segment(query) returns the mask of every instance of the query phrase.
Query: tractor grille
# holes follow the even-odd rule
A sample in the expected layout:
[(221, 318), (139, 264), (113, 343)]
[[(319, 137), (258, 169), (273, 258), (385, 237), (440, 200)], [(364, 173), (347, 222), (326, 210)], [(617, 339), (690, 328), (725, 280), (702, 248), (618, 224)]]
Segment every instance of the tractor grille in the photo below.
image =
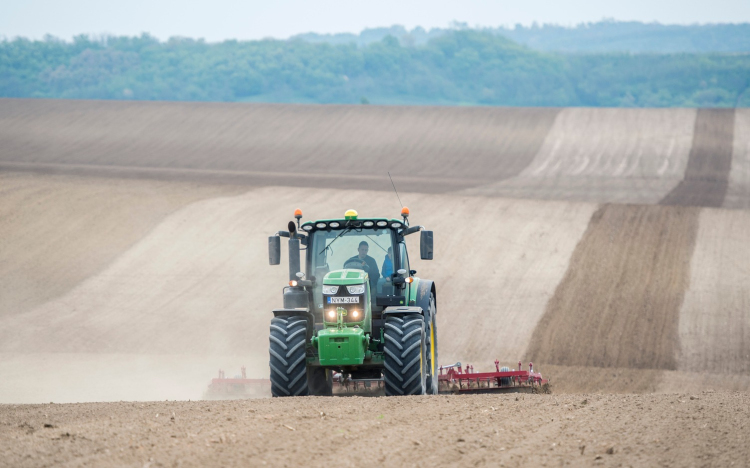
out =
[[(344, 316), (344, 322), (359, 322), (363, 320), (365, 307), (366, 296), (363, 294), (352, 295), (348, 293), (346, 286), (340, 286), (339, 289), (335, 295), (323, 295), (324, 308), (324, 312), (327, 322), (335, 322), (337, 319), (332, 319), (327, 315), (330, 310), (335, 310), (340, 307), (341, 307), (347, 310), (347, 315)], [(329, 303), (329, 298), (357, 298), (358, 302), (350, 303)], [(353, 311), (358, 311), (360, 315), (357, 318), (353, 317)]]

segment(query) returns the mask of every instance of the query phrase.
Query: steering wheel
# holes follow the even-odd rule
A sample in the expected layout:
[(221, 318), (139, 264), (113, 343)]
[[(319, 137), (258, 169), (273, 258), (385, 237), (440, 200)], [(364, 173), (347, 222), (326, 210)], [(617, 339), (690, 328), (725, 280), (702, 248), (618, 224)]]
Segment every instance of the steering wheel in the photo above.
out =
[(368, 268), (366, 263), (362, 261), (354, 260), (348, 260), (343, 266), (344, 269), (358, 269), (366, 271), (368, 271)]

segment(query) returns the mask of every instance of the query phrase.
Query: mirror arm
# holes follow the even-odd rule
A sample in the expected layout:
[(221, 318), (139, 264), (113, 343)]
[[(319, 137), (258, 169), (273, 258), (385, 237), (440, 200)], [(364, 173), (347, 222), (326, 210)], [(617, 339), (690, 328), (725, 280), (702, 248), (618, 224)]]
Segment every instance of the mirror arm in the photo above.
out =
[(404, 231), (403, 230), (402, 236), (405, 236), (427, 229), (423, 226), (414, 226), (410, 227)]

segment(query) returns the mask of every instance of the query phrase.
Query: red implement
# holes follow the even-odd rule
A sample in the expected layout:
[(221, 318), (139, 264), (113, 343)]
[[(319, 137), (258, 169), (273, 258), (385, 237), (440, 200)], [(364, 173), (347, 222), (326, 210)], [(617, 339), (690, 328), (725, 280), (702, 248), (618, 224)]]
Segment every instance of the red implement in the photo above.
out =
[(451, 393), (455, 394), (472, 393), (491, 393), (514, 392), (541, 393), (550, 393), (549, 381), (543, 378), (541, 374), (533, 371), (533, 363), (529, 363), (529, 370), (520, 370), (522, 366), (521, 361), (517, 370), (499, 367), (499, 361), (495, 360), (496, 372), (474, 372), (473, 366), (467, 365), (464, 369), (460, 362), (452, 365), (440, 367), (439, 384), (439, 393)]
[(224, 371), (220, 370), (217, 378), (212, 379), (204, 396), (207, 399), (228, 399), (256, 397), (271, 397), (271, 384), (269, 379), (249, 379), (246, 375), (246, 369), (243, 365), (241, 369), (241, 375), (233, 378), (226, 378)]

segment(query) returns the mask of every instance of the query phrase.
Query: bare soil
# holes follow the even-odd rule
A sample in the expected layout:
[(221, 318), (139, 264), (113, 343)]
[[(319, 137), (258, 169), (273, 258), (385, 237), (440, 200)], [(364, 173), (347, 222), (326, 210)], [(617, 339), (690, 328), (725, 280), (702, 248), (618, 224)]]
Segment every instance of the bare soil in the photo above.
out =
[(731, 169), (729, 176), (729, 182), (724, 204), (723, 206), (727, 208), (750, 209), (750, 109), (735, 109), (734, 128), (734, 140)]
[(569, 108), (559, 114), (533, 161), (516, 177), (465, 190), (465, 193), (506, 197), (582, 201), (605, 203), (628, 203), (651, 204), (658, 202), (683, 179), (693, 139), (696, 111), (691, 109), (603, 109)]
[(750, 288), (748, 284), (750, 273), (748, 234), (750, 230), (750, 212), (730, 210), (704, 209), (700, 214), (695, 250), (691, 260), (690, 283), (680, 310), (679, 329), (680, 352), (678, 362), (678, 368), (685, 371), (718, 373), (739, 373), (750, 376)]
[(266, 184), (392, 190), (385, 172), (389, 171), (404, 184), (415, 184), (421, 192), (445, 191), (517, 175), (534, 158), (559, 110), (538, 108), (362, 106), (189, 103), (1, 99), (0, 104), (0, 160), (7, 169), (70, 173), (70, 164), (76, 173), (138, 177), (147, 176), (262, 185)]
[(0, 172), (0, 304), (0, 317), (23, 314), (37, 306), (62, 295), (90, 276), (99, 272), (143, 237), (167, 216), (181, 207), (201, 199), (239, 192), (237, 188), (230, 186), (214, 186), (156, 181), (87, 178), (72, 176), (46, 176), (24, 173)]
[(750, 463), (750, 446), (747, 441), (750, 401), (747, 393), (682, 393), (667, 395), (501, 395), (386, 398), (305, 398), (209, 402), (95, 403), (68, 405), (0, 405), (0, 451), (7, 466), (224, 466), (231, 465), (256, 466), (430, 466), (455, 465), (480, 466), (537, 466), (570, 464), (582, 466), (742, 466)]
[[(0, 403), (116, 401), (112, 403), (0, 405), (0, 466), (215, 465), (508, 465), (705, 466), (750, 464), (747, 440), (750, 376), (748, 212), (735, 210), (655, 205), (666, 196), (668, 203), (750, 208), (750, 112), (718, 111), (671, 110), (443, 108), (20, 100), (2, 99), (0, 111)], [(123, 403), (116, 400), (197, 400), (220, 367), (231, 376), (245, 364), (251, 377), (266, 377), (268, 322), (287, 277), (286, 267), (267, 267), (266, 236), (285, 226), (295, 208), (302, 208), (306, 219), (334, 217), (353, 207), (363, 216), (397, 213), (400, 206), (385, 173), (393, 170), (403, 202), (412, 209), (412, 221), (436, 231), (436, 259), (432, 263), (411, 259), (418, 276), (437, 280), (441, 363), (460, 361), (488, 371), (496, 357), (511, 367), (530, 361), (552, 382), (553, 395), (451, 396), (416, 398), (311, 398), (209, 402)], [(417, 238), (409, 237), (410, 251), (417, 252)]]
[(660, 203), (667, 205), (721, 207), (727, 191), (729, 175), (732, 163), (732, 156), (734, 140), (735, 114), (734, 109), (699, 109), (696, 119), (691, 150), (684, 178)]
[(678, 335), (679, 313), (685, 292), (689, 285), (690, 266), (698, 225), (698, 209), (678, 207), (603, 205), (592, 217), (588, 228), (571, 258), (568, 270), (556, 290), (530, 341), (526, 354), (543, 363), (563, 365), (663, 369), (677, 369), (676, 359), (680, 344)]
[[(376, 192), (325, 190), (311, 192), (300, 189), (266, 187), (239, 195), (200, 200), (172, 213), (101, 271), (80, 282), (74, 289), (23, 314), (13, 314), (13, 308), (6, 309), (6, 327), (0, 331), (0, 351), (21, 352), (180, 354), (190, 353), (266, 355), (269, 312), (278, 306), (287, 271), (282, 267), (268, 267), (265, 246), (270, 226), (284, 227), (291, 207), (304, 206), (306, 219), (340, 216), (346, 209), (356, 205), (361, 215), (394, 211), (395, 197)], [(472, 197), (403, 193), (416, 221), (440, 233), (440, 264), (411, 259), (420, 276), (434, 279), (438, 287), (438, 325), (445, 333), (441, 346), (443, 361), (470, 360), (479, 365), (483, 358), (489, 366), (496, 357), (511, 364), (523, 358), (531, 333), (567, 268), (569, 259), (597, 205), (492, 199), (479, 203)], [(49, 241), (35, 236), (34, 225), (18, 220), (13, 225), (39, 244)], [(465, 242), (478, 232), (494, 232), (495, 242)], [(59, 271), (49, 277), (49, 282), (68, 280), (66, 271)], [(474, 222), (455, 224), (470, 212)], [(413, 251), (417, 251), (418, 238), (407, 238)], [(42, 260), (34, 267), (43, 272), (50, 268)], [(466, 249), (477, 249), (478, 253), (467, 260)], [(102, 242), (102, 235), (92, 230), (93, 241)], [(216, 310), (222, 310), (222, 320), (216, 320)], [(102, 218), (102, 225), (119, 222)], [(477, 315), (489, 320), (467, 320)], [(44, 223), (43, 215), (34, 222)]]

